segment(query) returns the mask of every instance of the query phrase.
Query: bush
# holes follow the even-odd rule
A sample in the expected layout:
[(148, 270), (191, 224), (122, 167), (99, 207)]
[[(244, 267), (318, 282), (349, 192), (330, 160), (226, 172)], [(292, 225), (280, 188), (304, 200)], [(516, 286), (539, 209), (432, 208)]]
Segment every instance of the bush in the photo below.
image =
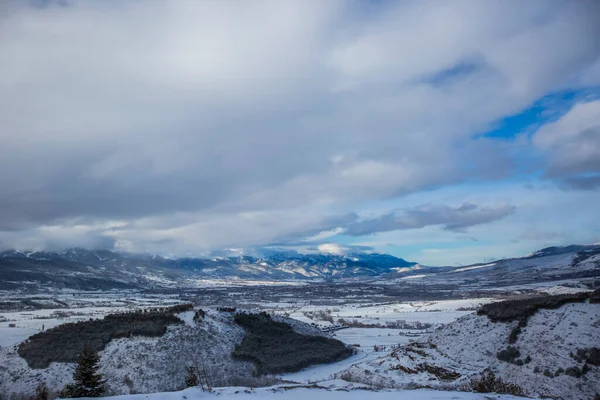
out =
[(197, 372), (195, 367), (189, 366), (188, 365), (185, 379), (185, 383), (186, 387), (195, 387), (199, 385), (199, 381)]
[(91, 320), (64, 324), (36, 334), (18, 346), (18, 354), (25, 359), (30, 368), (47, 368), (51, 362), (76, 362), (80, 354), (86, 346), (96, 352), (102, 351), (112, 339), (135, 336), (159, 337), (165, 333), (168, 325), (182, 323), (182, 321), (173, 314), (185, 311), (186, 304), (173, 307), (149, 312), (138, 312), (111, 314), (100, 320)]
[(589, 365), (586, 362), (586, 365), (585, 363), (581, 369), (581, 374), (584, 375), (588, 373), (590, 369)]
[(576, 366), (574, 367), (570, 367), (565, 370), (565, 374), (569, 376), (577, 378), (581, 377), (582, 374), (580, 368)]
[(204, 319), (206, 315), (206, 313), (204, 310), (200, 309), (198, 309), (195, 313), (193, 319), (194, 322), (197, 323), (202, 319)]
[(49, 398), (49, 392), (47, 387), (45, 383), (41, 383), (36, 389), (36, 393), (34, 399), (35, 400), (48, 400)]
[(482, 393), (489, 393), (508, 394), (518, 396), (524, 396), (526, 395), (523, 389), (516, 384), (508, 382), (496, 377), (492, 371), (487, 370), (482, 373), (480, 377), (471, 379), (469, 386), (473, 392)]
[[(512, 346), (508, 346), (506, 349), (502, 350), (497, 353), (497, 359), (504, 362), (512, 363), (516, 363), (516, 360), (520, 357), (520, 353), (518, 349), (517, 348)], [(521, 366), (523, 364), (522, 360), (521, 362)]]
[(437, 366), (432, 365), (427, 363), (422, 363), (417, 366), (417, 371), (420, 372), (425, 371), (432, 374), (437, 378), (442, 381), (453, 381), (461, 377), (461, 374), (455, 371), (450, 370)]
[(311, 336), (298, 334), (286, 323), (273, 321), (269, 315), (263, 312), (259, 314), (251, 314), (239, 313), (235, 315), (234, 320), (238, 325), (244, 327), (247, 332), (246, 336), (241, 343), (237, 346), (232, 354), (233, 358), (255, 362), (259, 373), (271, 373), (294, 372), (314, 364), (328, 363), (338, 361), (352, 355), (353, 351), (337, 340), (319, 336)]
[(586, 348), (578, 349), (574, 355), (571, 351), (570, 356), (578, 362), (582, 363), (583, 362), (593, 365), (598, 366), (600, 365), (600, 348), (592, 347), (594, 348)]

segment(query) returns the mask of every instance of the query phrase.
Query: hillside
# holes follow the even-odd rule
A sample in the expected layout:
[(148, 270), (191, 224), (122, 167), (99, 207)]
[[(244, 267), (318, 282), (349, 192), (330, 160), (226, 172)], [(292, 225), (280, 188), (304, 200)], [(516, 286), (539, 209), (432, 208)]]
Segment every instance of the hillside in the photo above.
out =
[(545, 396), (564, 399), (592, 399), (596, 393), (600, 393), (600, 350), (597, 345), (600, 334), (600, 304), (587, 299), (583, 301), (575, 296), (573, 302), (569, 300), (561, 306), (562, 300), (552, 305), (555, 309), (531, 308), (526, 303), (495, 303), (498, 308), (506, 307), (510, 310), (522, 310), (531, 315), (512, 340), (513, 332), (519, 325), (519, 320), (502, 322), (487, 315), (469, 314), (439, 329), (426, 339), (399, 347), (376, 360), (354, 366), (338, 374), (338, 377), (349, 381), (389, 388), (404, 388), (427, 387), (454, 389), (465, 388), (472, 378), (491, 370), (499, 378), (519, 386), (530, 396)]
[[(107, 381), (107, 394), (147, 393), (180, 390), (185, 388), (186, 367), (191, 366), (201, 372), (201, 380), (212, 387), (241, 385), (258, 386), (274, 382), (274, 378), (260, 373), (259, 367), (269, 371), (270, 364), (259, 364), (232, 356), (250, 333), (234, 320), (234, 314), (229, 312), (210, 312), (202, 318), (194, 320), (194, 310), (177, 314), (182, 323), (170, 324), (163, 335), (156, 337), (138, 336), (118, 338), (108, 342), (100, 353), (101, 359), (101, 370)], [(11, 393), (33, 393), (38, 383), (45, 382), (51, 390), (60, 390), (71, 381), (75, 364), (70, 362), (51, 362), (48, 367), (31, 363), (30, 359), (26, 360), (19, 355), (18, 346), (0, 349), (0, 394), (0, 399), (8, 399)], [(307, 365), (325, 362), (326, 358), (311, 358), (300, 365), (296, 364), (312, 348), (307, 341), (319, 341), (319, 354), (326, 356), (329, 352), (334, 360), (349, 356), (352, 352), (337, 341), (323, 337), (319, 329), (295, 320), (288, 325), (289, 318), (277, 317), (276, 323), (290, 330), (288, 334), (281, 336), (281, 340), (286, 340), (286, 350), (291, 365), (286, 365), (284, 359), (279, 360), (277, 366), (286, 370), (296, 370)], [(267, 355), (269, 348), (257, 349)], [(303, 340), (288, 340), (294, 334), (294, 338)], [(47, 346), (56, 346), (52, 342)], [(74, 346), (72, 341), (67, 345)]]
[(522, 285), (563, 280), (576, 280), (600, 276), (600, 245), (595, 245), (555, 247), (546, 248), (523, 257), (503, 259), (481, 264), (475, 264), (458, 267), (432, 267), (410, 268), (388, 274), (382, 283), (437, 284), (441, 282), (448, 284), (459, 285), (464, 288), (471, 286), (476, 287), (496, 287)]

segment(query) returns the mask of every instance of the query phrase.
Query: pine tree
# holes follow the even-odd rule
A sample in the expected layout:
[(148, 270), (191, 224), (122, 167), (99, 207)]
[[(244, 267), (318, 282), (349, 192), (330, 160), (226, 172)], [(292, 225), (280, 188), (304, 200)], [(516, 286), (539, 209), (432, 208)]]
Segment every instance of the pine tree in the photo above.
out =
[(187, 373), (185, 379), (186, 388), (187, 387), (194, 387), (199, 385), (199, 382), (196, 370), (197, 369), (191, 366), (187, 366)]
[(78, 363), (73, 377), (74, 383), (66, 386), (61, 395), (64, 397), (100, 397), (104, 392), (104, 383), (103, 376), (98, 372), (99, 368), (99, 356), (95, 351), (85, 346), (78, 358)]

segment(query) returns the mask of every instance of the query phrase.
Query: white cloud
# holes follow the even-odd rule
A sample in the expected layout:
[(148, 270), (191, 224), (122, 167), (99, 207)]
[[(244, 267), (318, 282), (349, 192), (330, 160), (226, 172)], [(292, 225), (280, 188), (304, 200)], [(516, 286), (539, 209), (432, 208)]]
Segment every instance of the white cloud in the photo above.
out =
[[(596, 174), (600, 174), (600, 100), (576, 103), (572, 109), (555, 122), (544, 126), (537, 131), (533, 138), (534, 144), (547, 153), (550, 160), (550, 165), (547, 176), (554, 178), (564, 179), (568, 182), (585, 182), (586, 175), (583, 180), (577, 180), (578, 174)], [(600, 180), (595, 184), (600, 185)], [(588, 176), (594, 179), (594, 175)]]
[[(74, 1), (35, 8), (24, 2), (3, 3), (0, 19), (0, 239), (4, 246), (18, 245), (27, 235), (33, 242), (72, 245), (72, 237), (58, 234), (83, 219), (99, 226), (88, 233), (136, 250), (166, 249), (170, 252), (199, 252), (216, 247), (253, 246), (290, 238), (317, 236), (332, 216), (349, 214), (374, 202), (470, 179), (491, 180), (511, 175), (509, 149), (469, 139), (509, 113), (518, 112), (540, 97), (570, 85), (592, 84), (600, 61), (596, 2), (531, 1), (521, 4), (518, 13), (505, 1), (409, 2), (358, 5), (352, 1), (307, 1), (296, 2), (260, 1), (243, 4), (219, 1), (167, 1), (133, 2)], [(112, 220), (125, 221), (127, 225), (106, 230), (100, 225)], [(39, 227), (58, 227), (54, 234)]]
[(342, 246), (341, 246), (337, 244), (329, 243), (325, 243), (327, 244), (322, 244), (318, 246), (318, 250), (323, 253), (334, 254), (342, 254), (345, 252)]

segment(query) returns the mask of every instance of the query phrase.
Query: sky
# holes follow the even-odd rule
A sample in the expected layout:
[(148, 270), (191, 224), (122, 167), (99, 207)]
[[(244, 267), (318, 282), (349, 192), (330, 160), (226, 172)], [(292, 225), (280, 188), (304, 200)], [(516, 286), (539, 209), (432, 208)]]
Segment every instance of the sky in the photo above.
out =
[(600, 2), (592, 0), (391, 1), (293, 0), (254, 1), (133, 0), (129, 1), (59, 0), (13, 1), (0, 1), (0, 249), (50, 250), (76, 246), (177, 256), (205, 256), (224, 252), (253, 254), (268, 250), (336, 253), (383, 252), (428, 265), (459, 265), (524, 254), (547, 246), (600, 242)]

